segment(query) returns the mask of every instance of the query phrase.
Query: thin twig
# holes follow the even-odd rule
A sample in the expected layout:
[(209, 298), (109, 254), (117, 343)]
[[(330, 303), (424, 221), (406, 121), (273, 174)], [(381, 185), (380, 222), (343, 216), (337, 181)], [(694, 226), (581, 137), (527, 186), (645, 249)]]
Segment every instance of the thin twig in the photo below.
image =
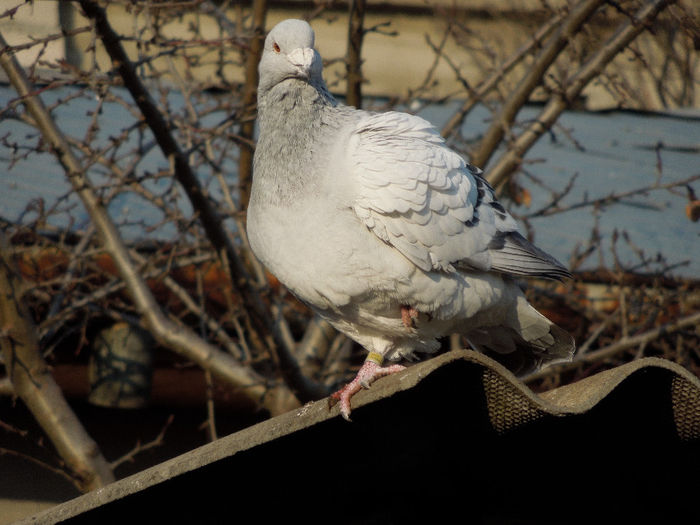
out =
[(665, 190), (672, 190), (700, 180), (700, 174), (696, 174), (683, 179), (662, 184), (656, 182), (652, 184), (617, 193), (613, 192), (608, 195), (594, 199), (585, 198), (578, 202), (566, 205), (561, 205), (560, 202), (573, 188), (573, 178), (563, 191), (555, 195), (554, 199), (541, 208), (523, 216), (523, 218), (545, 217), (586, 207), (601, 207), (611, 205), (636, 196), (645, 195), (652, 191)]
[(624, 351), (650, 342), (666, 335), (700, 324), (700, 313), (696, 313), (636, 335), (624, 338), (604, 347), (577, 357), (571, 362), (552, 366), (525, 377), (524, 382), (529, 383), (575, 369), (585, 364), (591, 364), (609, 359)]
[(114, 470), (125, 462), (133, 462), (135, 457), (139, 454), (143, 452), (163, 445), (166, 432), (169, 427), (174, 420), (174, 416), (171, 414), (166, 421), (163, 427), (157, 436), (152, 440), (144, 444), (138, 443), (127, 453), (110, 463), (110, 467)]
[[(52, 443), (73, 474), (73, 481), (84, 491), (96, 489), (114, 481), (114, 476), (96, 443), (87, 432), (67, 402), (41, 354), (36, 329), (33, 324), (27, 307), (22, 299), (21, 291), (24, 287), (21, 277), (10, 259), (4, 235), (0, 234), (0, 320), (0, 350), (5, 368), (14, 390), (14, 394), (21, 398)], [(8, 61), (7, 54), (0, 54), (0, 62), (4, 68)], [(0, 34), (0, 45), (5, 44)]]
[(591, 346), (598, 338), (614, 321), (619, 314), (618, 309), (616, 309), (604, 319), (582, 345), (577, 348), (576, 353), (577, 358), (579, 358), (586, 354)]
[(562, 24), (543, 49), (513, 92), (509, 94), (508, 99), (481, 140), (479, 147), (472, 156), (471, 161), (478, 166), (485, 166), (492, 155), (500, 144), (504, 135), (511, 127), (518, 112), (529, 99), (532, 93), (541, 82), (546, 71), (558, 57), (563, 49), (569, 44), (574, 36), (591, 16), (595, 13), (606, 0), (583, 0), (576, 6), (564, 20)]
[[(81, 7), (94, 22), (101, 39), (125, 85), (132, 95), (165, 156), (171, 163), (176, 177), (187, 194), (207, 234), (223, 263), (230, 273), (234, 293), (243, 298), (250, 311), (248, 329), (251, 333), (249, 342), (268, 347), (271, 352), (278, 354), (277, 359), (292, 365), (281, 370), (282, 374), (302, 401), (316, 399), (318, 389), (306, 390), (307, 381), (293, 382), (298, 375), (291, 372), (297, 368), (291, 364), (294, 347), (289, 347), (289, 340), (285, 336), (286, 322), (283, 318), (271, 321), (267, 310), (245, 266), (224, 229), (220, 217), (190, 166), (187, 157), (175, 141), (166, 121), (138, 76), (120, 42), (119, 37), (108, 22), (105, 11), (92, 0), (80, 0)], [(266, 0), (255, 0), (254, 6), (256, 10), (254, 22), (255, 37), (250, 45), (260, 45), (258, 51), (262, 52), (262, 28), (264, 24), (266, 9)], [(247, 82), (257, 84), (257, 59), (254, 66), (248, 61)], [(239, 183), (243, 184), (243, 175), (239, 170)], [(248, 315), (248, 308), (242, 314)]]
[[(241, 389), (256, 402), (261, 401), (274, 413), (283, 408), (277, 405), (278, 399), (294, 399), (282, 384), (274, 388), (284, 390), (278, 397), (267, 392), (267, 380), (248, 367), (242, 366), (232, 357), (202, 340), (189, 330), (175, 324), (166, 317), (134, 265), (127, 249), (119, 233), (88, 179), (80, 162), (74, 154), (63, 134), (58, 128), (39, 98), (30, 95), (33, 91), (23, 71), (12, 55), (1, 53), (0, 60), (8, 76), (36, 123), (46, 142), (52, 146), (77, 194), (88, 211), (106, 249), (109, 253), (142, 317), (143, 322), (159, 342), (190, 359), (205, 369), (209, 369), (226, 382)], [(6, 48), (5, 40), (0, 40), (0, 47)]]
[(27, 461), (62, 477), (68, 481), (73, 485), (80, 490), (84, 490), (80, 483), (76, 481), (75, 477), (65, 470), (54, 466), (35, 457), (14, 450), (8, 449), (4, 447), (0, 447), (0, 455), (7, 455), (17, 457)]
[(467, 115), (488, 93), (494, 89), (505, 76), (509, 72), (529, 54), (535, 49), (541, 46), (542, 40), (548, 36), (553, 29), (557, 27), (563, 17), (562, 13), (557, 13), (542, 26), (533, 36), (530, 41), (524, 44), (517, 50), (493, 73), (487, 78), (474, 87), (468, 98), (465, 100), (459, 110), (455, 112), (444, 126), (441, 132), (444, 137), (447, 138), (454, 134), (459, 128)]
[[(486, 177), (489, 183), (501, 191), (507, 179), (520, 164), (525, 153), (554, 123), (565, 109), (575, 100), (587, 84), (600, 73), (609, 62), (646, 28), (649, 23), (668, 5), (676, 0), (656, 0), (644, 5), (636, 14), (636, 18), (622, 23), (617, 30), (579, 69), (568, 81), (564, 90), (552, 97), (538, 117), (513, 143), (510, 147), (487, 172)], [(488, 158), (493, 150), (488, 142), (483, 147), (482, 157)], [(490, 141), (501, 132), (494, 131), (489, 134)]]
[(207, 412), (206, 427), (209, 440), (213, 442), (218, 438), (216, 427), (215, 407), (214, 396), (214, 385), (212, 375), (207, 371), (205, 371), (206, 391), (206, 406)]

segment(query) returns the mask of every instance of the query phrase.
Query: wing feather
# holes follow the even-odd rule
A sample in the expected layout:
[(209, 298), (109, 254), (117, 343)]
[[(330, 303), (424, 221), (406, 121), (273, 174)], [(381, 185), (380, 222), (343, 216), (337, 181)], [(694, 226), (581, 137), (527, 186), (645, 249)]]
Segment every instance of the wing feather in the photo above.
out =
[(518, 234), (516, 222), (497, 201), (493, 190), (481, 175), (481, 170), (468, 164), (445, 144), (443, 139), (430, 123), (418, 117), (403, 113), (369, 114), (359, 121), (348, 143), (347, 152), (355, 194), (353, 209), (358, 218), (379, 238), (392, 246), (423, 270), (454, 271), (458, 268), (496, 271), (518, 275), (538, 275), (557, 278), (568, 275), (566, 269), (552, 257), (535, 247)]

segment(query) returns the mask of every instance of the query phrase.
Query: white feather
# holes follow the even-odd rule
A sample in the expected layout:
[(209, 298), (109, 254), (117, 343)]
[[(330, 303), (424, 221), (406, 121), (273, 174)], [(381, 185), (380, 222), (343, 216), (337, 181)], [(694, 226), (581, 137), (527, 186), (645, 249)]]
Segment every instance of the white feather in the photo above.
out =
[[(352, 134), (346, 158), (354, 184), (355, 200), (352, 208), (368, 228), (384, 241), (388, 242), (424, 271), (444, 269), (458, 263), (475, 266), (486, 270), (490, 269), (489, 246), (498, 232), (516, 231), (516, 222), (507, 214), (501, 219), (488, 204), (494, 200), (492, 190), (482, 181), (477, 182), (478, 173), (469, 168), (462, 158), (447, 147), (443, 140), (431, 124), (419, 117), (397, 112), (370, 114), (358, 122)], [(481, 184), (488, 195), (478, 196), (477, 184)], [(468, 222), (475, 219), (479, 220), (470, 226)]]

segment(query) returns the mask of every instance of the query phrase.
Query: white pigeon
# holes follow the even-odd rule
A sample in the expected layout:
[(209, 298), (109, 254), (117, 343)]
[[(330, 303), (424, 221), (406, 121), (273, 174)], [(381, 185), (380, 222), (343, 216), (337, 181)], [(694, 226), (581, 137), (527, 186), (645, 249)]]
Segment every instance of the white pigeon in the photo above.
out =
[(259, 137), (254, 158), (254, 174), (247, 219), (248, 236), (255, 255), (288, 289), (338, 329), (370, 352), (355, 379), (334, 395), (345, 418), (349, 420), (351, 396), (378, 377), (404, 369), (403, 365), (382, 366), (385, 359), (413, 358), (415, 352), (432, 352), (440, 348), (439, 337), (461, 332), (475, 349), (518, 357), (520, 372), (529, 372), (545, 364), (572, 359), (575, 348), (573, 338), (534, 309), (525, 298), (515, 278), (527, 275), (559, 279), (571, 275), (561, 264), (517, 233), (517, 224), (499, 202), (479, 169), (470, 165), (448, 147), (434, 127), (423, 118), (400, 112), (372, 113), (339, 104), (328, 91), (322, 77), (322, 60), (314, 46), (314, 33), (308, 22), (288, 19), (275, 26), (267, 37), (259, 67), (258, 105)]

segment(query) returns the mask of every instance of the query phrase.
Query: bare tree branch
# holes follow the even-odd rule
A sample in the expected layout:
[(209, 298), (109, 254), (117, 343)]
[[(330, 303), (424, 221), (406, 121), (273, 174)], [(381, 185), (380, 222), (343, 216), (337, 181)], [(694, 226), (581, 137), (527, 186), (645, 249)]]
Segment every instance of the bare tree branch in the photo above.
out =
[(522, 217), (525, 219), (529, 219), (537, 217), (545, 217), (586, 207), (594, 207), (605, 206), (620, 202), (631, 197), (642, 195), (647, 195), (649, 192), (657, 190), (670, 190), (685, 187), (691, 183), (700, 180), (700, 174), (696, 174), (686, 178), (662, 184), (658, 180), (654, 183), (621, 192), (614, 192), (602, 197), (591, 199), (586, 196), (581, 201), (566, 205), (561, 204), (561, 198), (569, 192), (572, 187), (568, 186), (559, 194), (555, 195), (551, 202), (548, 203), (541, 208)]
[(36, 330), (21, 297), (22, 281), (8, 256), (9, 252), (4, 239), (0, 238), (0, 313), (0, 344), (5, 366), (15, 394), (22, 399), (70, 469), (74, 474), (79, 488), (84, 491), (96, 489), (114, 481), (112, 471), (95, 442), (88, 434), (66, 401), (41, 355)]
[[(258, 66), (262, 53), (265, 37), (265, 25), (267, 10), (267, 0), (252, 0), (252, 13), (251, 30), (253, 35), (250, 41), (250, 49), (247, 56), (245, 77), (246, 81), (242, 100), (243, 110), (242, 120), (239, 134), (245, 139), (251, 141), (253, 140), (255, 110), (257, 101)], [(241, 210), (247, 209), (252, 181), (254, 148), (243, 145), (240, 149), (239, 156), (238, 171), (239, 205)]]
[[(211, 332), (227, 350), (232, 355), (242, 359), (244, 353), (228, 335), (219, 323), (214, 319), (202, 308), (197, 304), (187, 291), (172, 278), (167, 275), (163, 277), (163, 282), (168, 289), (178, 298), (189, 311), (198, 316)], [(146, 264), (145, 259), (136, 252), (132, 250), (130, 253), (133, 259), (138, 263), (142, 265)]]
[[(173, 163), (175, 176), (185, 190), (198, 213), (208, 237), (222, 260), (227, 262), (232, 277), (233, 291), (242, 297), (254, 315), (250, 315), (249, 330), (254, 330), (253, 342), (262, 345), (267, 345), (282, 365), (280, 372), (303, 401), (317, 398), (319, 390), (303, 380), (293, 356), (294, 349), (285, 335), (288, 330), (284, 318), (271, 319), (258, 291), (254, 289), (254, 282), (237, 253), (223, 227), (221, 219), (204, 192), (185, 155), (175, 141), (166, 122), (134, 69), (116, 34), (108, 22), (105, 11), (92, 0), (80, 0), (80, 4), (87, 16), (95, 22), (97, 30), (113, 63), (143, 114), (163, 152)], [(259, 11), (256, 23), (263, 27), (266, 3), (261, 0), (255, 3)], [(257, 70), (257, 59), (254, 66), (248, 61), (249, 68)], [(259, 44), (262, 52), (262, 34), (258, 34)]]
[(14, 388), (11, 381), (9, 377), (0, 378), (0, 396), (11, 396), (15, 394)]
[(478, 166), (485, 166), (492, 155), (511, 126), (518, 112), (529, 99), (533, 91), (541, 82), (545, 72), (557, 58), (562, 50), (596, 10), (603, 4), (606, 0), (582, 0), (565, 19), (563, 23), (538, 56), (518, 85), (513, 93), (510, 93), (508, 99), (485, 134), (477, 151), (472, 155), (471, 162)]
[(503, 78), (510, 71), (526, 57), (534, 49), (542, 45), (542, 40), (548, 36), (560, 23), (563, 17), (563, 13), (557, 13), (548, 20), (533, 36), (531, 40), (523, 45), (514, 53), (491, 75), (477, 86), (470, 92), (460, 108), (453, 114), (443, 128), (441, 132), (444, 137), (448, 138), (455, 133), (464, 120), (466, 116), (490, 91), (494, 89)]
[(152, 440), (146, 443), (137, 443), (135, 447), (127, 453), (110, 463), (111, 468), (114, 470), (123, 463), (132, 462), (137, 455), (147, 450), (159, 447), (163, 445), (165, 435), (175, 416), (170, 415), (158, 435)]
[(346, 89), (346, 103), (359, 109), (362, 107), (362, 82), (363, 84), (361, 50), (365, 32), (363, 27), (366, 8), (366, 0), (351, 0), (349, 5), (348, 43), (346, 57), (347, 84)]
[(487, 172), (487, 180), (495, 187), (500, 189), (507, 179), (520, 164), (525, 153), (554, 123), (565, 109), (575, 100), (589, 82), (599, 74), (607, 64), (647, 27), (664, 8), (676, 0), (657, 0), (647, 4), (636, 13), (634, 20), (628, 20), (621, 24), (617, 31), (592, 55), (570, 79), (560, 93), (554, 95), (547, 104), (538, 117), (514, 142), (509, 148)]
[(332, 342), (338, 334), (332, 325), (325, 320), (315, 315), (309, 322), (303, 338), (298, 345), (295, 355), (304, 374), (309, 377), (315, 377), (321, 370), (322, 364), (325, 360)]
[(578, 368), (583, 365), (610, 359), (620, 353), (635, 347), (647, 344), (665, 335), (679, 331), (689, 327), (700, 325), (700, 313), (695, 313), (672, 322), (633, 336), (624, 337), (617, 341), (594, 351), (590, 351), (576, 358), (571, 362), (552, 366), (539, 371), (525, 378), (525, 383), (531, 383), (540, 379)]
[[(95, 193), (80, 164), (60, 130), (56, 126), (40, 99), (34, 95), (28, 80), (13, 55), (6, 51), (0, 54), (0, 62), (47, 143), (51, 146), (65, 170), (72, 185), (90, 215), (106, 249), (113, 259), (146, 326), (158, 341), (215, 374), (221, 379), (242, 390), (256, 403), (260, 402), (274, 414), (293, 408), (296, 404), (286, 388), (280, 385), (269, 394), (265, 379), (250, 368), (242, 366), (232, 357), (202, 340), (189, 330), (174, 323), (166, 317), (132, 262), (127, 249), (118, 231)], [(0, 34), (0, 47), (7, 51), (7, 45)], [(278, 399), (284, 399), (282, 406), (278, 405)]]

